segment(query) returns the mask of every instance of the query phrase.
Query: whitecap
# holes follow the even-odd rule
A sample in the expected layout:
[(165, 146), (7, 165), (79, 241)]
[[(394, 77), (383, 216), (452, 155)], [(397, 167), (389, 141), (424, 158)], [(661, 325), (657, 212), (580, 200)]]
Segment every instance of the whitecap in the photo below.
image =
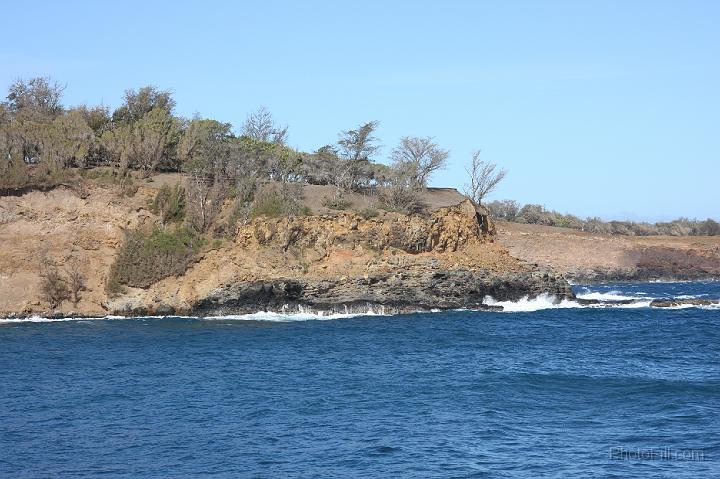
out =
[(624, 295), (619, 291), (615, 291), (603, 292), (595, 291), (593, 292), (581, 293), (576, 295), (577, 298), (583, 299), (587, 299), (603, 301), (619, 301), (641, 299), (647, 299), (642, 297)]
[[(493, 306), (503, 306), (503, 312), (530, 312), (548, 309), (558, 309), (579, 308), (583, 309), (604, 308), (644, 308), (649, 307), (652, 300), (645, 298), (626, 298), (635, 300), (633, 302), (620, 304), (606, 303), (583, 305), (574, 300), (565, 299), (559, 300), (554, 295), (543, 294), (533, 298), (524, 297), (517, 301), (497, 301), (493, 298), (489, 296), (485, 298), (484, 303)], [(602, 298), (606, 300), (611, 300), (608, 298)]]

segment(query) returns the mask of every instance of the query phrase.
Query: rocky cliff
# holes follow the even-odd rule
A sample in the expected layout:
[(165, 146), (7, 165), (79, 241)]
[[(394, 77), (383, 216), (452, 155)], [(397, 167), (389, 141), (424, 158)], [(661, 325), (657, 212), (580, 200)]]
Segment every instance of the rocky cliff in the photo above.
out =
[[(84, 315), (195, 314), (210, 315), (255, 312), (260, 310), (295, 311), (302, 308), (320, 311), (360, 311), (383, 309), (388, 312), (456, 308), (485, 308), (484, 299), (489, 296), (501, 301), (547, 293), (562, 298), (573, 294), (564, 278), (510, 256), (505, 248), (494, 241), (494, 226), (485, 213), (467, 201), (440, 207), (425, 216), (408, 216), (384, 211), (371, 219), (349, 212), (286, 218), (257, 218), (239, 225), (229, 238), (209, 242), (182, 276), (166, 278), (146, 288), (125, 288), (121, 294), (108, 298), (105, 286), (109, 269), (127, 231), (150, 225), (159, 219), (147, 209), (158, 185), (143, 185), (131, 199), (120, 195), (113, 186), (89, 184), (80, 191), (62, 188), (47, 192), (32, 192), (19, 197), (0, 197), (0, 314), (80, 314)], [(40, 292), (40, 257), (50, 257), (61, 267), (81, 268), (88, 285), (77, 304), (66, 301), (53, 313)]]

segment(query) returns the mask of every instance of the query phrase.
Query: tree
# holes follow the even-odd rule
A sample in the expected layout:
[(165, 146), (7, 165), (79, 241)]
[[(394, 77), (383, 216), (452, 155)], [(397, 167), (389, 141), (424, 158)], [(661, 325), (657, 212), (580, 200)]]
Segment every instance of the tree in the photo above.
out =
[(125, 97), (123, 105), (114, 111), (112, 117), (112, 121), (116, 123), (128, 124), (137, 122), (154, 109), (160, 109), (165, 111), (168, 115), (172, 114), (176, 104), (170, 91), (166, 90), (159, 90), (153, 86), (145, 86), (137, 91), (130, 89), (125, 91)]
[(195, 119), (190, 122), (178, 145), (178, 154), (181, 160), (183, 170), (190, 176), (187, 191), (188, 201), (187, 209), (190, 223), (199, 231), (204, 231), (218, 212), (225, 195), (225, 178), (227, 173), (230, 156), (230, 124), (218, 122), (214, 120)]
[(88, 126), (92, 129), (95, 134), (101, 134), (111, 121), (110, 113), (108, 108), (104, 106), (93, 106), (89, 107), (85, 105), (81, 105), (70, 110), (69, 113), (76, 112), (80, 114), (84, 119)]
[(71, 111), (66, 114), (59, 116), (53, 121), (52, 126), (45, 129), (44, 141), (42, 149), (42, 156), (44, 161), (53, 161), (60, 167), (66, 167), (70, 162), (80, 167), (85, 167), (87, 157), (94, 140), (94, 134), (79, 111)]
[(378, 139), (373, 134), (380, 122), (375, 121), (371, 121), (360, 126), (354, 130), (342, 131), (339, 135), (338, 145), (339, 155), (342, 160), (341, 168), (338, 172), (338, 186), (344, 189), (353, 190), (358, 189), (370, 180), (364, 173), (371, 161), (372, 156), (379, 150)]
[(392, 150), (393, 168), (407, 176), (409, 181), (416, 187), (423, 188), (427, 186), (428, 179), (433, 172), (443, 168), (449, 155), (449, 152), (440, 148), (437, 144), (433, 142), (431, 137), (403, 137), (400, 142), (400, 145)]
[(130, 143), (131, 143), (132, 128), (128, 125), (118, 125), (116, 124), (104, 131), (100, 139), (100, 143), (106, 154), (106, 158), (109, 163), (117, 167), (119, 176), (124, 177), (127, 173), (130, 167), (131, 153)]
[(200, 119), (194, 119), (188, 125), (178, 144), (177, 150), (183, 170), (192, 174), (199, 174), (209, 178), (212, 177), (220, 181), (225, 175), (230, 151), (229, 141), (232, 136), (230, 130), (232, 126), (228, 123), (222, 123), (214, 120)]
[(70, 298), (75, 306), (80, 300), (80, 292), (85, 291), (86, 289), (86, 278), (80, 269), (80, 263), (76, 260), (72, 260), (66, 268), (67, 282), (68, 291)]
[(288, 127), (279, 127), (276, 123), (271, 113), (263, 106), (256, 111), (248, 115), (242, 127), (242, 135), (261, 142), (282, 144), (286, 143)]
[(471, 181), (465, 186), (464, 193), (476, 203), (480, 205), (485, 197), (492, 192), (505, 177), (507, 173), (503, 168), (496, 172), (497, 165), (483, 161), (480, 157), (481, 150), (476, 150), (472, 155), (472, 160), (470, 165), (466, 170)]
[(498, 200), (487, 203), (486, 206), (494, 218), (501, 219), (508, 221), (515, 221), (520, 211), (520, 206), (518, 202), (514, 200), (505, 200), (497, 201)]
[(18, 80), (11, 85), (7, 97), (7, 103), (9, 111), (15, 116), (22, 116), (29, 119), (38, 120), (49, 120), (62, 113), (63, 109), (61, 102), (64, 87), (46, 77), (35, 77), (26, 82), (22, 80)]
[(64, 301), (70, 298), (70, 292), (66, 282), (56, 264), (45, 256), (41, 261), (40, 270), (40, 284), (42, 296), (49, 304), (51, 309), (58, 306)]
[(131, 164), (142, 171), (144, 177), (148, 176), (157, 169), (164, 157), (168, 155), (168, 149), (177, 131), (177, 123), (166, 109), (155, 107), (132, 126), (132, 133), (129, 137), (129, 144)]

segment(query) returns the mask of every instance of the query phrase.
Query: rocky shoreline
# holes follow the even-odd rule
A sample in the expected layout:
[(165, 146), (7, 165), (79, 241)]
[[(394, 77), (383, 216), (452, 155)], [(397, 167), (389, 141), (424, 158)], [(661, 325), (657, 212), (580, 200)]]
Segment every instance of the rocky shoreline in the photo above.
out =
[[(250, 284), (244, 292), (245, 296), (230, 297), (223, 303), (219, 297), (210, 298), (188, 311), (183, 311), (170, 307), (163, 307), (153, 310), (141, 308), (126, 311), (122, 314), (115, 314), (103, 316), (58, 311), (31, 314), (25, 313), (14, 313), (4, 316), (0, 316), (0, 320), (23, 320), (38, 317), (52, 320), (71, 319), (133, 318), (150, 317), (218, 317), (251, 314), (262, 312), (270, 312), (283, 314), (306, 313), (322, 316), (337, 314), (354, 314), (358, 315), (373, 314), (392, 315), (465, 309), (473, 311), (502, 312), (505, 308), (499, 305), (480, 302), (462, 306), (458, 303), (451, 307), (446, 303), (434, 307), (430, 305), (414, 305), (403, 302), (388, 304), (371, 302), (353, 301), (340, 304), (328, 304), (318, 303), (311, 305), (301, 302), (287, 302), (280, 305), (280, 298), (287, 298), (287, 284), (283, 283)], [(648, 307), (661, 309), (689, 307), (720, 306), (720, 300), (707, 300), (676, 298), (651, 300)], [(581, 306), (609, 307), (636, 304), (639, 300), (604, 300), (575, 298), (571, 300)], [(262, 302), (256, 303), (259, 309), (253, 309), (250, 303), (237, 301), (247, 298), (247, 294), (268, 299), (264, 309), (260, 307)], [(275, 301), (276, 307), (268, 307)], [(555, 298), (558, 303), (563, 300)]]
[(539, 272), (498, 276), (476, 271), (456, 271), (442, 270), (405, 274), (380, 275), (349, 279), (341, 282), (319, 281), (312, 282), (292, 280), (281, 281), (237, 283), (218, 290), (194, 305), (190, 312), (197, 315), (214, 315), (243, 314), (258, 311), (283, 311), (303, 308), (325, 312), (363, 312), (381, 309), (389, 314), (431, 310), (466, 309), (498, 311), (503, 308), (486, 304), (486, 298), (490, 297), (497, 301), (516, 301), (524, 297), (535, 297), (542, 294), (554, 296), (559, 300), (575, 298), (570, 285), (561, 277)]
[[(637, 280), (716, 278), (720, 267), (713, 239), (636, 239), (600, 237), (525, 225), (495, 225), (484, 209), (447, 190), (433, 192), (434, 209), (425, 215), (409, 215), (380, 211), (371, 216), (348, 211), (279, 218), (259, 217), (242, 222), (221, 240), (209, 242), (182, 274), (165, 278), (147, 287), (122, 286), (120, 293), (110, 294), (106, 288), (108, 274), (128, 231), (151, 227), (160, 220), (149, 208), (158, 186), (142, 186), (132, 198), (119, 195), (113, 188), (89, 183), (83, 195), (65, 187), (0, 199), (0, 239), (4, 246), (0, 261), (0, 317), (88, 318), (108, 316), (220, 316), (268, 311), (286, 313), (305, 311), (320, 314), (382, 312), (388, 314), (459, 309), (499, 311), (498, 302), (532, 299), (542, 295), (583, 305), (598, 304), (576, 299), (568, 280), (585, 283)], [(88, 280), (78, 303), (66, 301), (54, 308), (44, 300), (40, 285), (40, 257), (49, 257), (64, 271), (77, 264)]]

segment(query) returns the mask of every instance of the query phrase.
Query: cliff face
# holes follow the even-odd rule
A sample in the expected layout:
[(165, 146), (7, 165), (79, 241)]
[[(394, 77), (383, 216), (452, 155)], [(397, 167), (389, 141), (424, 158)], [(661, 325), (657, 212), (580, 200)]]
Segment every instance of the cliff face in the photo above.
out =
[(108, 303), (109, 309), (120, 314), (166, 313), (172, 311), (184, 314), (215, 315), (249, 313), (261, 310), (282, 311), (310, 310), (328, 312), (381, 310), (392, 312), (455, 308), (484, 308), (483, 301), (488, 295), (500, 300), (513, 300), (545, 293), (561, 297), (573, 296), (569, 286), (561, 277), (532, 268), (507, 254), (505, 250), (493, 242), (493, 224), (468, 201), (457, 205), (438, 209), (428, 217), (411, 217), (390, 213), (367, 219), (351, 213), (276, 219), (259, 218), (239, 227), (232, 243), (208, 253), (181, 278), (164, 280), (146, 290), (136, 290)]
[(0, 198), (0, 314), (49, 314), (48, 307), (40, 292), (39, 258), (50, 257), (60, 268), (77, 267), (87, 276), (87, 287), (77, 305), (66, 301), (58, 309), (64, 314), (102, 315), (107, 314), (225, 314), (305, 308), (328, 311), (383, 309), (387, 312), (452, 308), (482, 308), (486, 295), (504, 301), (546, 293), (561, 297), (572, 296), (569, 285), (561, 278), (510, 256), (505, 248), (494, 242), (494, 224), (469, 202), (439, 208), (425, 218), (382, 212), (375, 218), (365, 218), (351, 212), (279, 219), (259, 218), (240, 225), (232, 238), (211, 242), (182, 276), (166, 278), (145, 289), (128, 287), (120, 296), (109, 298), (105, 292), (107, 274), (126, 231), (154, 223), (157, 219), (147, 208), (158, 185), (142, 185), (133, 198), (121, 197), (113, 187), (89, 184), (81, 192), (64, 189)]
[(381, 219), (366, 219), (350, 214), (341, 214), (335, 217), (312, 217), (285, 219), (276, 221), (257, 220), (239, 229), (236, 243), (243, 252), (255, 252), (267, 248), (286, 259), (287, 270), (228, 282), (191, 306), (191, 311), (202, 314), (223, 314), (264, 310), (295, 310), (303, 308), (326, 311), (364, 311), (380, 308), (387, 312), (458, 308), (483, 308), (486, 296), (507, 300), (547, 293), (563, 297), (573, 295), (563, 278), (528, 268), (492, 243), (493, 226), (490, 220), (468, 200), (458, 205), (439, 209), (429, 218), (390, 215)]

